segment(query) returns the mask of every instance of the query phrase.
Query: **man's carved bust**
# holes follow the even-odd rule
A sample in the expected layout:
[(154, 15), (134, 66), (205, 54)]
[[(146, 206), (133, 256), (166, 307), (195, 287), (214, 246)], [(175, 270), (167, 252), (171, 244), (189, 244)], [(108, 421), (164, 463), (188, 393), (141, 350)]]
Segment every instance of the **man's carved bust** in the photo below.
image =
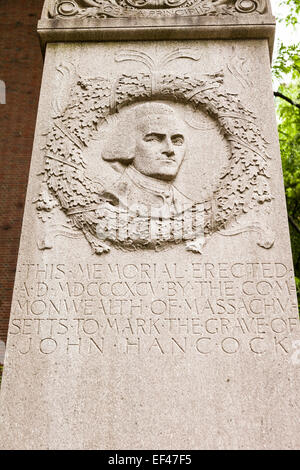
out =
[(173, 185), (182, 163), (187, 149), (186, 134), (186, 128), (184, 123), (170, 106), (161, 103), (149, 102), (136, 105), (126, 111), (116, 127), (112, 138), (108, 140), (107, 145), (102, 154), (102, 158), (107, 161), (120, 163), (125, 166), (125, 170), (115, 184), (102, 193), (103, 203), (97, 212), (99, 219), (96, 235), (103, 240), (109, 240), (121, 248), (129, 249), (146, 248), (160, 249), (172, 243), (186, 242), (186, 248), (200, 253), (204, 240), (203, 236), (205, 209), (204, 204), (195, 202), (190, 199), (177, 190)]
[(112, 139), (104, 150), (102, 156), (105, 161), (119, 162), (126, 166), (125, 172), (110, 191), (118, 200), (128, 207), (140, 204), (157, 208), (167, 205), (169, 211), (175, 213), (183, 210), (185, 205), (191, 206), (192, 201), (178, 191), (172, 184), (178, 173), (186, 153), (187, 144), (185, 123), (179, 118), (171, 107), (161, 103), (150, 102), (136, 105), (125, 113)]

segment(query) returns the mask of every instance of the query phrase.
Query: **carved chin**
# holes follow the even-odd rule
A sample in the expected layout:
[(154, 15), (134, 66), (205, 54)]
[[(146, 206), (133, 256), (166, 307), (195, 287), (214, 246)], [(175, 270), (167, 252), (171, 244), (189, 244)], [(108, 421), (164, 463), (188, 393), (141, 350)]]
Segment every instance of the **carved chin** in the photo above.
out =
[(166, 181), (170, 181), (174, 180), (177, 174), (177, 171), (173, 170), (172, 172), (170, 168), (170, 171), (168, 172), (162, 172), (155, 174), (151, 175), (151, 177), (158, 179), (160, 179)]
[(178, 168), (171, 164), (167, 164), (161, 168), (156, 172), (154, 172), (150, 175), (147, 176), (164, 180), (172, 180), (176, 177), (178, 172)]

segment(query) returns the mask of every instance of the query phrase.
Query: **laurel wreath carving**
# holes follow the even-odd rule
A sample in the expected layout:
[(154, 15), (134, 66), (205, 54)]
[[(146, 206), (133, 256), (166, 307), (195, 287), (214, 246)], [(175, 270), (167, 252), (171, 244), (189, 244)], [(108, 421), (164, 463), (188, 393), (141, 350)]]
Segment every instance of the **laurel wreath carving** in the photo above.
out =
[[(216, 232), (224, 230), (233, 220), (256, 206), (269, 203), (272, 199), (268, 183), (267, 169), (269, 158), (267, 151), (267, 142), (257, 124), (257, 117), (244, 106), (236, 94), (228, 93), (224, 88), (224, 77), (222, 72), (197, 77), (187, 74), (160, 72), (152, 69), (145, 72), (129, 74), (122, 74), (113, 81), (104, 77), (90, 78), (81, 77), (74, 72), (72, 76), (73, 84), (69, 90), (68, 102), (62, 107), (56, 106), (53, 124), (47, 135), (44, 156), (45, 161), (42, 188), (36, 203), (39, 215), (44, 220), (57, 205), (64, 211), (73, 227), (82, 231), (96, 253), (100, 254), (109, 250), (108, 246), (97, 238), (96, 230), (99, 219), (97, 209), (102, 201), (103, 187), (101, 183), (86, 176), (88, 162), (84, 160), (83, 151), (108, 116), (114, 114), (122, 107), (139, 101), (166, 100), (191, 105), (195, 108), (205, 112), (217, 121), (224, 136), (230, 147), (230, 157), (227, 165), (212, 191), (210, 208), (205, 221), (205, 233), (211, 235)], [(182, 51), (178, 51), (172, 57), (187, 57)], [(127, 60), (132, 60), (132, 55), (128, 54)], [(126, 60), (122, 55), (118, 60)], [(141, 54), (141, 61), (145, 59)]]

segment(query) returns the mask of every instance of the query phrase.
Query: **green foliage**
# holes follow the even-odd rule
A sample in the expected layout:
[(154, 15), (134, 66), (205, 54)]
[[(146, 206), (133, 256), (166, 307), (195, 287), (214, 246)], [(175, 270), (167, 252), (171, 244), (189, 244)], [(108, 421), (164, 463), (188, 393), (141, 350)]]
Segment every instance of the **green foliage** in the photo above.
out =
[[(300, 43), (286, 45), (281, 41), (277, 56), (273, 65), (273, 74), (278, 79), (282, 79), (289, 75), (290, 80), (296, 80), (300, 73)], [(286, 27), (295, 31), (299, 28), (300, 6), (300, 0), (282, 0), (279, 5), (288, 9), (289, 13), (283, 18), (277, 18), (278, 22), (285, 23)]]
[(296, 79), (300, 72), (300, 48), (299, 44), (295, 44), (288, 46), (286, 46), (281, 42), (276, 60), (274, 62), (273, 67), (273, 71), (275, 78), (282, 79), (285, 75), (290, 74), (292, 79)]
[[(299, 44), (295, 44), (287, 46), (281, 43), (273, 68), (274, 76), (282, 81), (276, 93), (275, 91), (277, 109), (279, 138), (285, 187), (286, 198), (289, 220), (293, 257), (296, 279), (296, 283), (299, 305), (300, 303), (300, 48)], [(284, 20), (286, 24), (299, 28), (300, 0), (285, 0), (280, 3), (289, 7), (289, 13)]]
[(282, 0), (280, 3), (281, 6), (288, 6), (289, 8), (289, 12), (287, 16), (283, 19), (282, 19), (278, 21), (283, 21), (288, 25), (293, 25), (293, 26), (297, 25), (298, 21), (299, 21), (300, 7), (300, 1), (298, 0)]
[[(277, 111), (279, 119), (279, 123), (278, 127), (284, 179), (286, 197), (290, 226), (290, 230), (296, 281), (299, 299), (300, 301), (300, 109), (279, 97), (277, 107)], [(278, 91), (296, 103), (300, 103), (300, 73), (298, 79), (288, 85), (282, 84)]]

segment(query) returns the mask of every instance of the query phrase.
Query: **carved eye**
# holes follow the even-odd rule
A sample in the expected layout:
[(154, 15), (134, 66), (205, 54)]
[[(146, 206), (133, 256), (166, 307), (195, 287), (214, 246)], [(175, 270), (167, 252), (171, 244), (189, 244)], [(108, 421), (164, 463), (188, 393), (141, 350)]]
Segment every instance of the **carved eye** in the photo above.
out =
[(176, 136), (173, 136), (171, 140), (174, 145), (180, 146), (184, 144), (184, 137), (180, 135)]
[(149, 134), (144, 137), (144, 140), (147, 142), (161, 142), (162, 138), (159, 134), (156, 134), (152, 133), (154, 134)]

